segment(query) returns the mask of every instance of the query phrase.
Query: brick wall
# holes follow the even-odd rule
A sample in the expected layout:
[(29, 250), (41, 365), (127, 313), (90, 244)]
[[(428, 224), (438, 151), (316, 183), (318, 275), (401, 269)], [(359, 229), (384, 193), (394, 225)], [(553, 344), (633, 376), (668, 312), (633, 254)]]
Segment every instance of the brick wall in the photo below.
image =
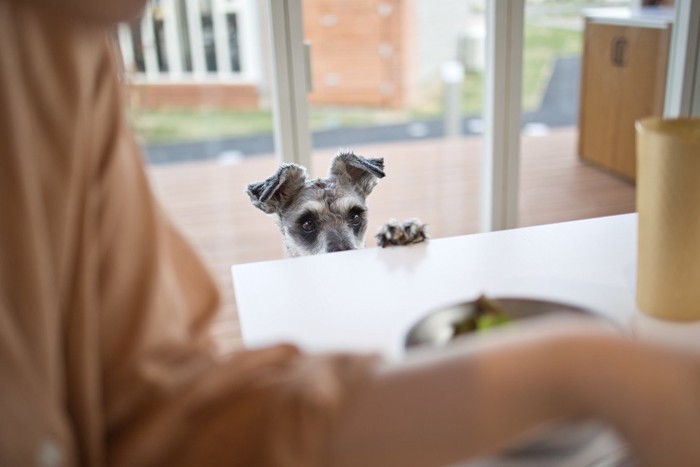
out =
[(314, 89), (309, 96), (310, 102), (318, 104), (344, 104), (395, 107), (404, 107), (407, 91), (408, 62), (407, 57), (408, 19), (408, 0), (303, 0), (305, 38), (312, 42), (312, 74)]
[(129, 97), (131, 105), (136, 108), (160, 109), (171, 108), (206, 108), (250, 110), (259, 108), (258, 86), (250, 84), (184, 83), (162, 84), (134, 84), (129, 86)]

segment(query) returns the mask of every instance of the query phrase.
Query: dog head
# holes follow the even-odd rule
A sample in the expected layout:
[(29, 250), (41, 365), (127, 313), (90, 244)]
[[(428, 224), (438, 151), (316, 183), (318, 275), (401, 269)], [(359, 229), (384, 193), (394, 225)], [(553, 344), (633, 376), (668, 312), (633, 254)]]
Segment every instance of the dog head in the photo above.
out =
[(366, 199), (381, 178), (385, 177), (382, 158), (364, 158), (349, 151), (341, 151), (331, 161), (328, 178), (307, 179), (306, 169), (296, 164), (282, 164), (275, 174), (263, 181), (248, 185), (247, 192), (253, 205), (266, 213), (275, 215), (289, 256), (302, 256), (330, 252), (358, 249), (364, 246), (364, 236), (367, 226), (367, 216)]

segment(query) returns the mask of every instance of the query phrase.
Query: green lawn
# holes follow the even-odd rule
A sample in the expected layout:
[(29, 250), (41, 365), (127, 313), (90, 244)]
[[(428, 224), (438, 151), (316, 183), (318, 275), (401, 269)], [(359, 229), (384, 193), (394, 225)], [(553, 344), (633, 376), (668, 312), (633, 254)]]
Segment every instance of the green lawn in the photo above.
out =
[[(530, 111), (538, 108), (549, 79), (556, 58), (576, 55), (580, 55), (582, 48), (582, 36), (581, 32), (565, 29), (551, 28), (540, 26), (528, 26), (525, 31), (525, 38), (523, 58), (523, 80), (522, 95), (523, 111)], [(463, 109), (466, 114), (474, 114), (480, 112), (482, 99), (483, 76), (479, 73), (468, 73), (465, 78), (463, 90)]]
[(149, 142), (181, 140), (193, 140), (213, 137), (246, 135), (271, 131), (271, 116), (269, 111), (241, 111), (204, 109), (200, 110), (192, 109), (168, 110), (148, 110), (140, 109), (129, 112), (133, 124), (142, 138)]
[[(150, 142), (199, 139), (272, 132), (272, 117), (270, 111), (189, 110), (131, 110), (130, 117), (136, 129), (145, 141)], [(578, 31), (541, 26), (527, 25), (525, 32), (525, 38), (523, 62), (523, 107), (525, 111), (537, 109), (545, 89), (556, 57), (581, 54), (582, 36)], [(434, 96), (435, 104), (426, 106), (420, 109), (393, 110), (353, 107), (311, 108), (310, 125), (313, 130), (346, 126), (358, 126), (405, 121), (413, 117), (439, 117), (440, 97), (439, 92)], [(476, 114), (481, 110), (483, 76), (479, 73), (467, 73), (463, 87), (463, 113)]]
[(526, 27), (523, 60), (523, 110), (533, 110), (537, 109), (549, 79), (554, 62), (557, 57), (566, 57), (580, 54), (582, 50), (582, 32), (537, 26)]

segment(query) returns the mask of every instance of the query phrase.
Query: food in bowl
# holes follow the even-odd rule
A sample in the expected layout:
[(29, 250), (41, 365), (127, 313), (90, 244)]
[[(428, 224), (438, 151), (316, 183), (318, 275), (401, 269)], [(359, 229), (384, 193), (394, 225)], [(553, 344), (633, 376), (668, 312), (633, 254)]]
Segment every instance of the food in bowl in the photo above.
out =
[(475, 300), (462, 302), (430, 312), (411, 327), (405, 337), (404, 345), (406, 349), (421, 346), (439, 347), (450, 344), (454, 339), (473, 333), (479, 333), (483, 330), (490, 330), (498, 327), (515, 325), (517, 321), (555, 313), (574, 314), (581, 316), (595, 317), (596, 313), (576, 306), (552, 301), (529, 298), (505, 297), (499, 297), (495, 298), (482, 295)]
[(496, 302), (488, 298), (482, 294), (475, 302), (474, 307), (474, 311), (463, 319), (453, 323), (454, 332), (452, 337), (455, 337), (472, 332), (484, 331), (507, 323), (511, 323), (513, 320), (503, 308)]

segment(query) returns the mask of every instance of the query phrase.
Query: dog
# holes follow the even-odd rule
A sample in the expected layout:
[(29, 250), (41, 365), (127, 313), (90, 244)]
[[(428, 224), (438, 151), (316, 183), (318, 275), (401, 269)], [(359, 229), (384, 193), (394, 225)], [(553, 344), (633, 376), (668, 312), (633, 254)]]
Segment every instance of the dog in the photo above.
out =
[(295, 164), (282, 164), (275, 174), (263, 181), (249, 184), (246, 191), (253, 205), (268, 214), (274, 215), (282, 235), (287, 256), (294, 257), (356, 249), (364, 247), (364, 237), (367, 227), (367, 212), (366, 199), (381, 178), (385, 176), (383, 158), (368, 158), (356, 155), (351, 151), (340, 150), (332, 159), (327, 178), (308, 179), (305, 167)]
[[(309, 179), (305, 168), (293, 163), (282, 164), (275, 173), (264, 181), (248, 184), (246, 191), (252, 204), (264, 212), (274, 216), (283, 238), (286, 255), (292, 257), (359, 249), (365, 246), (364, 238), (368, 222), (367, 198), (381, 178), (385, 178), (383, 158), (371, 158), (360, 156), (349, 150), (341, 150), (332, 159), (327, 177)], [(392, 220), (383, 227), (377, 235), (378, 245), (383, 246), (415, 243), (427, 239), (423, 224), (416, 219), (410, 219), (402, 224)]]

